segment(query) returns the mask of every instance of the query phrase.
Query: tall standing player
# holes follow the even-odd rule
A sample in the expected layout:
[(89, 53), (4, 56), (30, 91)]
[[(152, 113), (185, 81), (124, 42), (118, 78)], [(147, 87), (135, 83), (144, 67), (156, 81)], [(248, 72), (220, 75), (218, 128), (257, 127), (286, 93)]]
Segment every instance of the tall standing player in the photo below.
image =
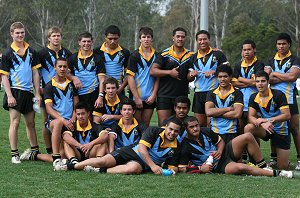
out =
[(186, 31), (183, 27), (179, 27), (173, 30), (173, 45), (170, 47), (162, 51), (161, 53), (154, 62), (151, 68), (150, 73), (152, 76), (160, 78), (159, 86), (157, 96), (157, 109), (159, 126), (161, 125), (162, 121), (173, 115), (174, 101), (178, 96), (187, 96), (189, 92), (188, 81), (186, 77), (187, 73), (189, 60), (192, 55), (192, 53), (184, 47), (186, 36)]

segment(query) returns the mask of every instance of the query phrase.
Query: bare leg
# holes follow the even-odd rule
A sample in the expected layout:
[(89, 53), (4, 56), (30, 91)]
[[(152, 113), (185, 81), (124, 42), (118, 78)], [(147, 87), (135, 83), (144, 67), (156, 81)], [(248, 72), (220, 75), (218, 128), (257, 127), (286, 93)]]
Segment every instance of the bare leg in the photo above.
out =
[(24, 115), (24, 119), (26, 127), (27, 136), (31, 146), (36, 146), (38, 145), (37, 141), (37, 137), (35, 128), (35, 124), (34, 120), (35, 118), (35, 112), (33, 111), (31, 112), (30, 112)]
[(74, 157), (78, 158), (80, 155), (76, 148), (72, 147), (72, 146), (65, 142), (63, 142), (65, 154), (68, 160), (69, 159), (73, 157)]
[(137, 120), (142, 120), (142, 110), (138, 109), (136, 109), (134, 116)]
[(84, 161), (80, 162), (77, 164), (75, 164), (74, 169), (77, 170), (83, 170), (85, 166), (90, 166), (98, 168), (103, 167), (110, 168), (116, 166), (116, 161), (114, 157), (110, 154), (108, 154), (103, 157), (99, 158), (91, 158)]
[(250, 166), (242, 163), (230, 162), (225, 168), (225, 173), (228, 174), (246, 174), (256, 176), (267, 176), (272, 177), (273, 175), (273, 171), (261, 169), (262, 168), (252, 167)]
[(276, 148), (277, 156), (277, 163), (278, 169), (282, 169), (287, 170), (289, 169), (289, 159), (288, 161), (290, 150), (286, 150), (278, 148)]
[(142, 168), (140, 164), (139, 163), (134, 161), (131, 161), (123, 165), (120, 165), (107, 169), (107, 173), (116, 174), (140, 174), (142, 172)]
[(38, 160), (46, 162), (53, 162), (52, 155), (50, 154), (38, 154), (37, 157)]
[(291, 131), (294, 141), (295, 146), (297, 153), (297, 155), (300, 155), (300, 141), (299, 124), (299, 116), (298, 114), (294, 114), (293, 116), (292, 114), (291, 121)]
[(9, 111), (10, 121), (9, 134), (8, 132), (10, 145), (11, 146), (11, 150), (16, 150), (18, 147), (18, 129), (20, 121), (21, 115), (21, 113), (15, 110), (10, 108)]
[(208, 124), (207, 118), (205, 114), (195, 113), (194, 114), (194, 115), (197, 119), (199, 123), (200, 126), (203, 127), (207, 127), (207, 122)]
[(52, 133), (52, 144), (53, 154), (57, 154), (60, 153), (61, 137), (61, 129), (62, 131), (63, 123), (58, 119), (53, 120), (50, 124), (50, 128)]
[(144, 109), (142, 112), (142, 119), (141, 119), (145, 124), (146, 122), (147, 127), (148, 126), (150, 125), (150, 121), (153, 113), (153, 109)]
[(42, 131), (44, 143), (46, 148), (51, 148), (51, 136), (47, 128), (46, 128), (44, 123), (47, 121), (48, 117), (48, 115), (46, 110), (44, 107), (43, 112), (43, 126)]
[(172, 110), (157, 110), (158, 118), (158, 125), (161, 126), (162, 122), (166, 119), (172, 115)]

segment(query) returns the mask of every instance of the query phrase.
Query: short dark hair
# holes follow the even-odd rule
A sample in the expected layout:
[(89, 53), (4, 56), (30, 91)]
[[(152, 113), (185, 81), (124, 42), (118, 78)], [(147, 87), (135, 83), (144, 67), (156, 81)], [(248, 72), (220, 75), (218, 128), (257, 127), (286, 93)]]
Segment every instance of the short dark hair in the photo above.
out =
[(79, 33), (78, 40), (79, 41), (80, 41), (84, 38), (91, 38), (92, 42), (93, 41), (93, 37), (91, 33), (89, 32), (84, 32), (80, 34)]
[(166, 121), (166, 125), (170, 125), (168, 124), (171, 123), (171, 122), (181, 127), (179, 128), (182, 128), (182, 123), (178, 118), (174, 117), (171, 118)]
[(134, 101), (133, 100), (126, 97), (127, 98), (123, 98), (120, 103), (120, 108), (121, 110), (123, 106), (126, 105), (131, 105), (134, 111), (136, 109), (136, 105)]
[(107, 84), (115, 84), (117, 89), (119, 88), (119, 84), (118, 81), (113, 77), (109, 76), (104, 80), (103, 85), (104, 83), (104, 89), (105, 89)]
[(56, 66), (58, 62), (59, 61), (63, 61), (67, 62), (68, 65), (68, 62), (66, 58), (64, 57), (59, 57), (56, 59), (55, 66)]
[(287, 33), (280, 33), (277, 38), (276, 41), (277, 42), (279, 40), (286, 40), (290, 45), (291, 46), (292, 45), (292, 41), (290, 35)]
[(206, 34), (208, 38), (209, 39), (210, 39), (210, 35), (208, 31), (204, 30), (201, 30), (197, 32), (196, 35), (195, 39), (197, 40), (198, 35), (202, 34)]
[(196, 117), (192, 116), (188, 116), (184, 119), (183, 124), (183, 125), (186, 129), (187, 127), (189, 122), (197, 121), (199, 124), (199, 122)]
[(117, 34), (120, 38), (121, 34), (120, 29), (119, 30), (118, 26), (114, 25), (111, 25), (106, 28), (104, 33), (106, 37), (108, 34)]
[(84, 109), (88, 112), (90, 112), (90, 105), (88, 103), (80, 101), (81, 102), (78, 102), (75, 106), (75, 110), (78, 109)]
[(148, 27), (144, 26), (146, 27), (141, 27), (139, 31), (139, 38), (141, 38), (142, 34), (147, 35), (151, 35), (152, 39), (153, 37), (153, 32), (152, 28)]
[(255, 74), (256, 79), (258, 77), (265, 77), (268, 82), (269, 80), (269, 74), (267, 72), (263, 71), (259, 71), (256, 73)]
[(185, 96), (178, 96), (174, 101), (174, 106), (177, 106), (178, 103), (184, 103), (188, 104), (188, 108), (190, 108), (191, 103), (189, 98)]
[(250, 39), (246, 39), (246, 41), (245, 39), (242, 45), (243, 48), (243, 45), (248, 44), (250, 44), (253, 49), (256, 49), (256, 45), (254, 41)]
[(185, 34), (186, 36), (187, 32), (184, 28), (180, 27), (178, 27), (174, 29), (173, 32), (173, 37), (175, 35), (177, 31), (183, 31)]
[(228, 74), (229, 76), (233, 76), (232, 75), (233, 72), (231, 67), (227, 64), (221, 64), (221, 65), (217, 67), (215, 74), (216, 78), (220, 72), (224, 72)]

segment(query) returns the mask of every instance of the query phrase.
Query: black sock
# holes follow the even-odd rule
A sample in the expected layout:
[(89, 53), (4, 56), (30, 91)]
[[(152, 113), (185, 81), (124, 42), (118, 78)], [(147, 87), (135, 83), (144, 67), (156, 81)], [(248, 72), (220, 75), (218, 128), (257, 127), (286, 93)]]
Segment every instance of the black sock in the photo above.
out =
[(61, 159), (61, 155), (59, 153), (57, 154), (52, 154), (53, 162), (57, 159)]
[(271, 153), (270, 157), (271, 155), (271, 159), (272, 159), (277, 162), (277, 153)]
[(260, 168), (265, 168), (267, 164), (265, 160), (263, 158), (262, 160), (256, 163), (256, 167), (257, 166)]
[(47, 154), (52, 154), (53, 153), (52, 148), (53, 147), (48, 147), (50, 148), (46, 148)]
[(74, 157), (72, 157), (69, 159), (69, 163), (72, 164), (77, 164), (78, 163), (78, 159)]
[(18, 149), (14, 150), (11, 150), (11, 154), (12, 158), (14, 156), (19, 156), (19, 154)]
[(100, 173), (107, 173), (107, 168), (103, 167), (102, 166), (99, 170)]
[(75, 168), (75, 164), (67, 163), (67, 169), (70, 170), (74, 170)]

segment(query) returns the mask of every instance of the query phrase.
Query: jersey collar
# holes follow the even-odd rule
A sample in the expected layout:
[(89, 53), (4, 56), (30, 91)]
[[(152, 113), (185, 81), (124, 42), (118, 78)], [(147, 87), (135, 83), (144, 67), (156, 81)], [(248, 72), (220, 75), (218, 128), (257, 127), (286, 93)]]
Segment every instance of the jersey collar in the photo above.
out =
[(232, 85), (231, 86), (231, 87), (229, 91), (224, 95), (221, 95), (220, 90), (220, 86), (212, 92), (217, 95), (218, 95), (219, 98), (223, 100), (224, 99), (229, 95), (235, 91)]
[(251, 63), (249, 64), (246, 63), (244, 59), (243, 62), (242, 60), (241, 67), (247, 67), (251, 66), (257, 61), (257, 57), (255, 56)]
[(71, 81), (67, 78), (66, 77), (66, 82), (64, 86), (65, 87), (61, 87), (55, 80), (55, 77), (53, 77), (51, 81), (52, 82), (52, 86), (56, 87), (62, 90), (65, 90), (68, 85)]
[(92, 130), (92, 126), (89, 120), (88, 121), (88, 125), (83, 129), (80, 125), (78, 119), (76, 122), (76, 130), (81, 132), (83, 138), (84, 136), (85, 138), (86, 133), (85, 135), (85, 132), (90, 130), (91, 128)]
[(160, 145), (161, 148), (177, 148), (177, 138), (176, 138), (171, 142), (165, 145), (163, 145), (165, 141), (165, 130), (164, 130), (158, 135), (161, 137), (162, 141)]
[(118, 44), (118, 47), (115, 49), (111, 51), (109, 51), (105, 45), (106, 45), (106, 42), (105, 42), (101, 45), (100, 50), (111, 55), (113, 55), (118, 52), (122, 50), (124, 49)]
[(280, 61), (280, 65), (281, 65), (283, 60), (291, 56), (292, 55), (290, 49), (289, 51), (285, 57), (281, 58), (279, 56), (278, 51), (275, 55), (274, 58), (275, 60), (279, 60)]
[[(20, 49), (16, 44), (14, 41), (11, 45), (11, 47), (17, 54)], [(26, 51), (29, 46), (29, 44), (28, 43), (24, 41), (23, 43), (24, 45), (24, 54), (21, 55), (23, 56), (24, 55)]]
[(148, 61), (151, 60), (151, 59), (153, 56), (155, 52), (155, 50), (152, 46), (151, 49), (151, 54), (147, 59), (142, 50), (142, 49), (141, 45), (139, 48), (139, 52), (144, 59)]
[(80, 50), (79, 48), (78, 57), (78, 58), (82, 59), (86, 59), (92, 56), (93, 54), (93, 50), (91, 50), (89, 54), (87, 55), (89, 56), (84, 57), (82, 54), (81, 48)]
[(106, 98), (107, 104), (108, 106), (112, 107), (112, 111), (114, 111), (114, 106), (118, 104), (119, 102), (120, 104), (120, 100), (118, 96), (119, 95), (116, 95), (116, 99), (114, 103), (110, 103), (108, 99), (108, 97), (109, 96), (105, 95), (105, 100)]
[(134, 118), (133, 119), (133, 124), (127, 129), (126, 130), (123, 124), (123, 118), (121, 118), (118, 123), (118, 124), (121, 128), (124, 133), (129, 134), (138, 124), (137, 120)]
[(206, 58), (204, 57), (212, 52), (212, 48), (210, 47), (209, 46), (209, 51), (204, 55), (201, 54), (199, 50), (198, 51), (197, 55), (197, 59), (204, 58)]
[(269, 102), (273, 97), (273, 95), (270, 88), (269, 87), (268, 93), (268, 97), (265, 102), (266, 103), (262, 103), (260, 94), (258, 93), (255, 98), (254, 101), (261, 106), (261, 107), (266, 108)]
[(184, 50), (180, 55), (176, 55), (178, 54), (174, 51), (174, 46), (173, 44), (170, 48), (169, 53), (174, 57), (179, 60), (189, 51), (185, 48), (182, 49)]

